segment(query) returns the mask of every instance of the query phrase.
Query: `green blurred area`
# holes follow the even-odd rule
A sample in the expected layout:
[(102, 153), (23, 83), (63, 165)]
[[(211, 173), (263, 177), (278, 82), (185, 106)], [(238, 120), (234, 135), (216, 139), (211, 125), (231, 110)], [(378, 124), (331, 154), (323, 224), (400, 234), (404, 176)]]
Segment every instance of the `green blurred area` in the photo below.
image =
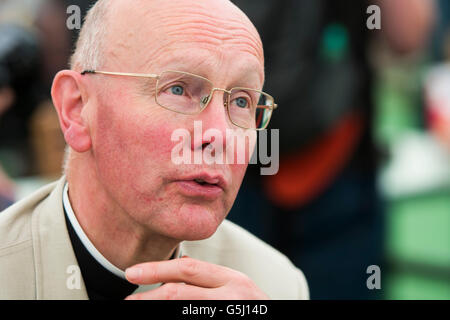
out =
[(387, 299), (450, 299), (450, 235), (449, 231), (450, 221), (450, 194), (444, 190), (423, 195), (390, 201), (386, 215), (386, 245), (389, 273), (385, 283), (385, 293)]
[[(425, 128), (423, 116), (422, 79), (428, 68), (427, 64), (404, 65), (394, 64), (380, 71), (375, 90), (376, 114), (374, 121), (374, 135), (379, 146), (387, 150), (387, 160), (380, 170), (381, 192), (385, 195), (386, 205), (385, 219), (386, 225), (385, 243), (386, 261), (386, 268), (382, 275), (384, 299), (450, 299), (450, 169), (450, 162), (447, 162), (446, 151), (442, 147), (442, 153), (430, 154), (429, 150), (436, 150), (432, 136)], [(418, 151), (410, 152), (426, 159), (426, 163), (435, 165), (411, 166), (410, 176), (406, 167), (418, 159), (405, 157), (396, 160), (396, 151), (400, 148), (404, 148), (403, 152), (410, 147), (418, 148)], [(419, 152), (423, 144), (423, 153)]]

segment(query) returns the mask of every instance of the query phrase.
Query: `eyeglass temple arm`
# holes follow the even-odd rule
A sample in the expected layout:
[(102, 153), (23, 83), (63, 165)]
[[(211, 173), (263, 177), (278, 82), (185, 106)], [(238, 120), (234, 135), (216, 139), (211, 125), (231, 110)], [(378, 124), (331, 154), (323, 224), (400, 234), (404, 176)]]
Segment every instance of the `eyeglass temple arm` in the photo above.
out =
[[(144, 74), (128, 73), (116, 72), (98, 71), (90, 69), (88, 69), (81, 72), (81, 75), (84, 75), (88, 73), (95, 74), (115, 75), (119, 76), (123, 76), (142, 77), (147, 78), (149, 77), (154, 78), (158, 78), (159, 76), (155, 74)], [(278, 106), (279, 105), (275, 104), (271, 107), (267, 106), (259, 106), (266, 109), (277, 109)]]
[(158, 75), (154, 74), (145, 74), (129, 73), (115, 72), (99, 71), (87, 69), (81, 72), (81, 75), (84, 75), (88, 73), (93, 74), (103, 74), (108, 75), (127, 76), (136, 77), (151, 78), (155, 78), (159, 77)]
[(269, 106), (259, 105), (258, 108), (269, 109), (271, 109), (272, 110), (277, 108), (279, 106), (276, 104), (272, 105), (274, 106)]

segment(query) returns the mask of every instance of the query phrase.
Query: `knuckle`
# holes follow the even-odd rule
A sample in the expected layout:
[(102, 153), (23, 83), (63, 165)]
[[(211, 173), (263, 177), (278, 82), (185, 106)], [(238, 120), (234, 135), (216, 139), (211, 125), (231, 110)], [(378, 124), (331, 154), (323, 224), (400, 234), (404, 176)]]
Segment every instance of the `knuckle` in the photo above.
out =
[(251, 278), (250, 279), (247, 275), (237, 271), (233, 280), (233, 284), (231, 284), (235, 287), (234, 294), (235, 294), (234, 299), (239, 299), (248, 298), (254, 295), (259, 290), (256, 285)]
[(195, 260), (187, 258), (185, 258), (179, 261), (179, 269), (182, 276), (189, 277), (195, 277), (198, 273), (198, 264)]
[(148, 268), (147, 273), (147, 277), (148, 277), (150, 281), (155, 281), (159, 280), (159, 272), (157, 267), (156, 266), (152, 266), (154, 267)]

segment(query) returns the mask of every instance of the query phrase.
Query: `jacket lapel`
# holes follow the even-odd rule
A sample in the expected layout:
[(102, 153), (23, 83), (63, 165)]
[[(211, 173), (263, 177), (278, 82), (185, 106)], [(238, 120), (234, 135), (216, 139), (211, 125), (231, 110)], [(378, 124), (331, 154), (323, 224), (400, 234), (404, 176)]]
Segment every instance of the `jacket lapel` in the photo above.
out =
[(68, 299), (73, 300), (88, 299), (87, 293), (69, 237), (65, 221), (62, 200), (63, 189), (65, 182), (64, 175), (55, 185), (55, 187), (46, 199), (41, 202), (36, 208), (32, 216), (32, 234), (34, 251), (36, 282), (36, 299)]

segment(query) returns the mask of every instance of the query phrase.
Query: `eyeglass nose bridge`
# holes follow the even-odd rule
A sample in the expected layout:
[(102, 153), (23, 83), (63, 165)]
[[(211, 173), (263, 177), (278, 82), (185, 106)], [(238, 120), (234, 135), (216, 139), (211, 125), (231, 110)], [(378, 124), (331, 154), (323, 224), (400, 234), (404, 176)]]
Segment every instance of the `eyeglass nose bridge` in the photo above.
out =
[[(215, 91), (222, 91), (227, 94), (223, 98), (224, 102), (223, 103), (225, 108), (229, 108), (228, 107), (229, 96), (231, 95), (231, 90), (227, 90), (222, 88), (217, 88), (213, 87), (211, 90), (209, 95), (204, 97), (201, 99), (202, 111), (207, 107), (212, 99), (212, 97)], [(206, 101), (203, 100), (206, 98)]]

